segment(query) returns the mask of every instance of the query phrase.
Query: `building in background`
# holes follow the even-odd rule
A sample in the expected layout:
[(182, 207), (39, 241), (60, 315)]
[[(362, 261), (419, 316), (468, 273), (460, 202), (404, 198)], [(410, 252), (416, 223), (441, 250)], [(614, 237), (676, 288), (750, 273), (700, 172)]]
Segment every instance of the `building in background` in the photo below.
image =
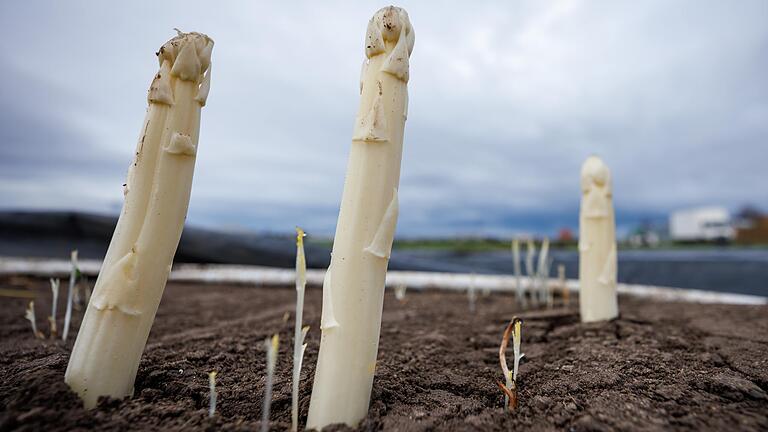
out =
[(669, 222), (669, 228), (670, 240), (678, 242), (727, 242), (732, 241), (735, 237), (735, 231), (731, 223), (730, 214), (726, 208), (717, 206), (711, 206), (679, 210), (672, 213)]
[(736, 242), (742, 244), (748, 244), (752, 245), (759, 244), (768, 244), (768, 216), (757, 208), (752, 206), (747, 206), (738, 212), (735, 219), (736, 237)]

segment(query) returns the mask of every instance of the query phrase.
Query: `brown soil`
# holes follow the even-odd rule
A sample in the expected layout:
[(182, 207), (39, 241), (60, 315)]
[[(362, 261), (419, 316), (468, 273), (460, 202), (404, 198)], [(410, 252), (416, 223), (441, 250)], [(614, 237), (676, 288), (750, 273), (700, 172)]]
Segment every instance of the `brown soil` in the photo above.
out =
[[(519, 378), (520, 406), (515, 413), (503, 412), (503, 395), (495, 383), (502, 378), (496, 353), (505, 324), (515, 312), (514, 301), (505, 294), (478, 298), (477, 314), (469, 315), (465, 294), (439, 292), (408, 292), (404, 304), (386, 293), (379, 359), (369, 415), (358, 429), (371, 430), (768, 430), (768, 307), (680, 304), (621, 299), (622, 319), (607, 323), (582, 325), (575, 314), (525, 313), (522, 350), (526, 354)], [(281, 342), (271, 419), (272, 430), (287, 430), (290, 425), (290, 390), (294, 289), (170, 284), (166, 291), (136, 379), (134, 398), (122, 400), (103, 399), (95, 410), (85, 411), (63, 381), (71, 343), (34, 340), (28, 323), (22, 317), (27, 300), (3, 298), (0, 302), (0, 430), (253, 430), (259, 427), (265, 371), (264, 338), (279, 331)], [(319, 341), (320, 289), (309, 289), (304, 320), (311, 325), (301, 384), (301, 419), (306, 418)], [(46, 281), (0, 280), (0, 287), (30, 283), (38, 296), (36, 303), (38, 326), (45, 331), (50, 293)], [(219, 406), (215, 418), (208, 418), (208, 371), (218, 370)]]

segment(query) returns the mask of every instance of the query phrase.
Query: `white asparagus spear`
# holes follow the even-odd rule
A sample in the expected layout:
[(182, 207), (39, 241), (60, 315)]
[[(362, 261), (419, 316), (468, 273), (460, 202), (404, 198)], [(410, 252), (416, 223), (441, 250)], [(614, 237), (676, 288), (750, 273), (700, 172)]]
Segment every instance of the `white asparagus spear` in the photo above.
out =
[(294, 348), (292, 386), (292, 390), (291, 431), (298, 431), (299, 391), (300, 375), (304, 352), (307, 345), (303, 342), (309, 327), (303, 328), (302, 324), (303, 316), (304, 299), (306, 283), (306, 262), (303, 241), (305, 234), (301, 228), (296, 228), (297, 233), (296, 278), (295, 286), (297, 294), (295, 318)]
[(614, 319), (618, 316), (617, 289), (617, 263), (614, 210), (612, 203), (612, 184), (610, 170), (597, 156), (590, 156), (581, 167), (581, 187), (582, 195), (580, 212), (579, 261), (579, 272), (580, 286), (579, 301), (582, 322), (589, 322)]
[(62, 336), (62, 340), (66, 343), (68, 336), (71, 320), (74, 297), (74, 293), (76, 286), (78, 270), (78, 251), (74, 249), (71, 253), (71, 267), (67, 299), (65, 314), (64, 326)]
[(202, 33), (180, 33), (166, 43), (157, 54), (161, 66), (148, 91), (149, 108), (124, 191), (126, 200), (70, 358), (65, 380), (82, 399), (87, 408), (94, 407), (99, 396), (124, 397), (132, 394), (135, 377), (140, 359), (161, 298), (187, 213), (199, 133), (200, 112), (206, 101), (210, 82), (210, 59), (213, 41)]
[(365, 43), (366, 60), (363, 65), (361, 83), (361, 100), (355, 126), (330, 266), (323, 289), (322, 336), (306, 428), (320, 428), (333, 423), (357, 424), (367, 414), (375, 369), (381, 321), (385, 279), (398, 213), (397, 191), (399, 183), (404, 127), (407, 113), (407, 84), (409, 76), (409, 59), (414, 43), (414, 33), (405, 10), (392, 6), (379, 10), (369, 22)]

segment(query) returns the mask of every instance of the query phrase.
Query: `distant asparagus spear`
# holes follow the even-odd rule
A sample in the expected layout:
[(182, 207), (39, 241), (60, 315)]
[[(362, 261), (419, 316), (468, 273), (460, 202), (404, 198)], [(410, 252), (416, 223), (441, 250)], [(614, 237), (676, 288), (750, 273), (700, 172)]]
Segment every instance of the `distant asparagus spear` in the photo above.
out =
[(279, 335), (275, 334), (271, 338), (267, 338), (264, 342), (265, 347), (267, 351), (267, 373), (266, 377), (262, 412), (261, 431), (266, 432), (269, 430), (269, 423), (272, 393), (274, 378), (274, 374), (279, 346)]
[(37, 329), (35, 313), (34, 308), (34, 301), (30, 301), (29, 305), (25, 312), (25, 317), (31, 324), (32, 330), (35, 337), (39, 339), (44, 339), (44, 334)]
[(77, 278), (79, 274), (78, 261), (78, 251), (74, 249), (71, 253), (71, 270), (70, 274), (65, 317), (62, 339), (65, 343), (67, 340), (71, 319), (74, 297), (74, 291), (76, 286)]
[(58, 335), (56, 318), (57, 318), (57, 311), (58, 297), (60, 285), (60, 280), (51, 278), (50, 281), (52, 293), (52, 301), (51, 314), (48, 319), (49, 320), (50, 336), (51, 339), (55, 339)]
[(524, 289), (522, 285), (522, 279), (520, 259), (520, 250), (519, 239), (515, 238), (512, 244), (513, 262), (513, 266), (515, 278), (516, 286), (516, 294), (518, 305), (522, 308), (527, 308), (527, 302)]

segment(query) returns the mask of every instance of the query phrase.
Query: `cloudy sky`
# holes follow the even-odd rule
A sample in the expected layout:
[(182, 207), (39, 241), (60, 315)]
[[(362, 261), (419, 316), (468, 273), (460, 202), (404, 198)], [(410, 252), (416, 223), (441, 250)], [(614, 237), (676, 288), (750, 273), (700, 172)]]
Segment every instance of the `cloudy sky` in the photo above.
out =
[[(618, 223), (625, 228), (645, 218), (662, 218), (675, 208), (714, 204), (736, 209), (745, 202), (768, 208), (768, 1), (628, 1), (602, 2), (517, 0), (486, 2), (405, 2), (417, 36), (411, 63), (410, 102), (400, 190), (401, 210), (400, 235), (550, 233), (563, 226), (576, 227), (579, 195), (579, 166), (589, 154), (600, 154), (613, 171)], [(298, 224), (317, 234), (333, 234), (358, 96), (358, 80), (367, 20), (384, 2), (214, 2), (208, 1), (48, 2), (10, 1), (0, 3), (0, 209), (72, 209), (118, 213), (122, 198), (121, 186), (142, 124), (148, 85), (158, 66), (153, 52), (178, 29), (208, 33), (216, 42), (211, 92), (203, 117), (196, 172), (188, 220), (192, 224), (219, 228), (288, 231)]]

